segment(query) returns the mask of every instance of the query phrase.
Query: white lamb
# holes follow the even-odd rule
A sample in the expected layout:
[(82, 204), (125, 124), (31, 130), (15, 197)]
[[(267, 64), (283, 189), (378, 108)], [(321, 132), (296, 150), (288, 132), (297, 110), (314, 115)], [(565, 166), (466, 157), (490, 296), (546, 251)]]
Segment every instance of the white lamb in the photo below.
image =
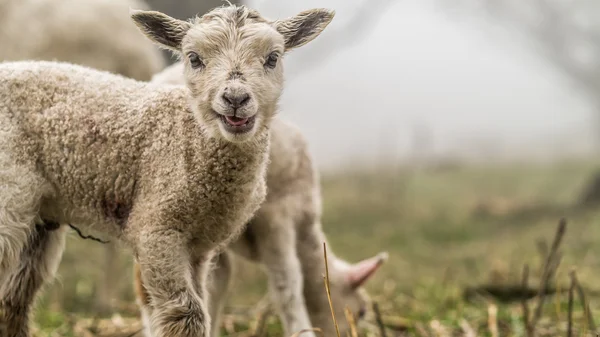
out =
[(31, 305), (40, 286), (54, 275), (64, 246), (64, 225), (71, 224), (94, 229), (121, 240), (133, 249), (154, 311), (150, 320), (157, 337), (193, 337), (210, 335), (211, 319), (206, 307), (206, 285), (207, 267), (216, 249), (226, 244), (240, 232), (266, 197), (265, 179), (270, 139), (269, 130), (283, 86), (283, 70), (280, 58), (285, 52), (303, 45), (317, 37), (333, 18), (333, 12), (322, 9), (308, 10), (286, 20), (268, 21), (257, 12), (242, 6), (220, 7), (191, 22), (181, 21), (155, 11), (134, 11), (132, 19), (150, 39), (183, 55), (187, 87), (155, 85), (76, 65), (41, 61), (8, 62), (0, 64), (0, 233), (0, 326), (4, 326), (1, 336), (28, 337), (28, 318)]
[(111, 72), (144, 81), (150, 80), (153, 74), (165, 67), (165, 61), (158, 48), (151, 42), (144, 38), (128, 16), (128, 8), (149, 9), (146, 3), (141, 0), (0, 0), (0, 61), (40, 60), (69, 62)]
[[(336, 336), (322, 277), (325, 271), (322, 244), (326, 239), (321, 227), (321, 196), (318, 174), (313, 165), (310, 153), (304, 137), (295, 127), (277, 118), (272, 123), (270, 158), (267, 174), (267, 197), (241, 237), (230, 245), (230, 251), (261, 264), (267, 272), (271, 299), (278, 310), (287, 336), (300, 330), (318, 327), (324, 332), (324, 336)], [(341, 335), (346, 336), (349, 326), (344, 318), (344, 307), (348, 307), (359, 318), (364, 315), (368, 301), (368, 296), (361, 286), (368, 280), (385, 260), (387, 254), (383, 253), (354, 265), (349, 264), (335, 256), (330, 248), (328, 252), (332, 299), (339, 322)], [(217, 337), (219, 332), (218, 318), (227, 292), (232, 270), (231, 256), (227, 251), (216, 257), (217, 268), (211, 273), (209, 309), (213, 318), (212, 337)], [(183, 63), (175, 63), (153, 77), (152, 82), (168, 84), (184, 84), (186, 79), (182, 75)], [(149, 299), (140, 276), (140, 270), (136, 267), (134, 282), (137, 300), (141, 307), (142, 321), (147, 322), (152, 310), (149, 304)], [(146, 329), (146, 337), (152, 337), (151, 331)]]

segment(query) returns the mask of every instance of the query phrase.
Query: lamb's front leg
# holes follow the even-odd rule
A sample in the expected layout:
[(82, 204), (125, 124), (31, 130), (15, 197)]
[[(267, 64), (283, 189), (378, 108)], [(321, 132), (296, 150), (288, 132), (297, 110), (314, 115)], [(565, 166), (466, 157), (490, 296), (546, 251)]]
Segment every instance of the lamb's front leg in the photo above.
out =
[(206, 265), (210, 262), (197, 257), (192, 258), (190, 247), (190, 239), (180, 231), (171, 228), (165, 229), (154, 228), (142, 232), (137, 239), (137, 261), (140, 267), (141, 275), (153, 309), (150, 319), (152, 336), (157, 337), (208, 337), (210, 329), (210, 318), (205, 304), (204, 293), (196, 291), (203, 288), (197, 286), (195, 278), (196, 269)]
[[(257, 231), (256, 236), (259, 258), (264, 265), (268, 276), (268, 285), (272, 301), (276, 308), (283, 323), (285, 335), (290, 335), (301, 330), (308, 329), (312, 327), (303, 296), (303, 280), (300, 262), (296, 253), (295, 233), (293, 221), (285, 217), (273, 217), (269, 219), (259, 219), (253, 229)], [(308, 332), (302, 336), (315, 337), (314, 333)]]

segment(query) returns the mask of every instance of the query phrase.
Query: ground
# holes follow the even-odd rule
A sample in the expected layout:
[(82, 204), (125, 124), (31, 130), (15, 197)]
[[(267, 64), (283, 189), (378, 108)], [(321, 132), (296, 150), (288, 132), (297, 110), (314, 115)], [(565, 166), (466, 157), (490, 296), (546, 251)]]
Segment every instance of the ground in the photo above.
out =
[[(367, 286), (374, 300), (378, 303), (387, 335), (446, 336), (458, 335), (513, 336), (526, 335), (519, 292), (524, 264), (529, 265), (529, 283), (533, 298), (527, 301), (530, 313), (535, 310), (542, 269), (561, 218), (569, 220), (560, 250), (562, 258), (549, 287), (555, 293), (545, 297), (542, 316), (535, 328), (538, 334), (551, 336), (567, 334), (569, 273), (574, 267), (595, 321), (600, 323), (600, 289), (595, 281), (600, 277), (600, 211), (574, 207), (581, 187), (600, 163), (563, 162), (550, 165), (491, 165), (468, 166), (455, 163), (419, 169), (409, 168), (361, 170), (326, 174), (322, 177), (324, 201), (324, 225), (330, 241), (330, 249), (349, 261), (357, 261), (386, 249), (390, 255), (388, 262)], [(100, 315), (94, 304), (99, 291), (93, 282), (102, 276), (103, 244), (83, 240), (72, 234), (55, 284), (48, 288), (38, 306), (35, 319), (38, 336), (132, 336), (140, 327), (131, 289), (130, 255), (125, 251), (119, 252), (119, 264), (115, 269), (113, 281), (120, 298), (113, 306), (115, 315)], [(228, 315), (223, 327), (223, 335), (248, 336), (253, 335), (260, 314), (255, 309), (265, 290), (264, 277), (254, 267), (244, 264), (233, 290), (236, 295), (227, 308)], [(575, 291), (573, 315), (574, 337), (589, 333), (589, 323), (580, 299)], [(372, 311), (359, 326), (360, 336), (381, 336), (375, 315)], [(277, 336), (280, 330), (276, 318), (269, 316), (262, 336)], [(474, 290), (484, 286), (493, 294), (474, 295)]]

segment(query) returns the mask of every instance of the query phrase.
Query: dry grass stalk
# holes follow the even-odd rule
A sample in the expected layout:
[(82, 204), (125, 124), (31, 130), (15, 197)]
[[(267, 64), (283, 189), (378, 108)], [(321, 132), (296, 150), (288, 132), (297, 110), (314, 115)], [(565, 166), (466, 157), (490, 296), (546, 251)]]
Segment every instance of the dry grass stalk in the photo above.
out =
[(328, 268), (328, 263), (326, 247), (326, 243), (324, 241), (323, 244), (324, 255), (325, 265), (325, 275), (323, 276), (327, 295), (330, 308), (334, 325), (335, 327), (337, 336), (340, 337), (339, 327), (337, 323), (333, 306), (330, 293), (330, 286)]
[(476, 337), (476, 333), (475, 331), (468, 322), (464, 319), (462, 319), (460, 323), (460, 326), (463, 331), (465, 337)]
[(569, 274), (570, 274), (570, 278), (571, 280), (568, 295), (568, 318), (567, 333), (567, 337), (572, 337), (573, 313), (573, 302), (575, 283), (575, 271), (571, 270)]
[(380, 309), (379, 311), (379, 306), (377, 302), (373, 302), (373, 309), (375, 316), (377, 324), (378, 325), (381, 337), (387, 337), (386, 329), (382, 319)]
[(549, 253), (545, 262), (539, 287), (538, 300), (531, 323), (531, 328), (533, 332), (536, 325), (540, 318), (541, 318), (543, 306), (545, 298), (546, 289), (549, 283), (549, 281), (558, 267), (557, 260), (557, 253), (561, 242), (566, 230), (566, 219), (562, 218), (559, 223), (556, 234)]
[(583, 308), (585, 312), (587, 324), (590, 330), (594, 333), (596, 333), (596, 327), (594, 321), (592, 312), (591, 312), (589, 303), (586, 297), (585, 298), (585, 293), (580, 283), (579, 282), (574, 269), (571, 273), (571, 279), (574, 284), (574, 286), (582, 303)]
[(528, 288), (529, 272), (529, 267), (526, 263), (523, 268), (522, 281), (521, 285), (522, 285), (524, 295), (522, 299), (521, 303), (523, 314), (523, 324), (525, 328), (526, 334), (527, 337), (533, 337), (533, 331), (529, 319), (529, 308), (527, 298), (524, 291)]
[(497, 312), (498, 310), (496, 305), (494, 304), (489, 304), (488, 307), (488, 328), (492, 337), (498, 337), (498, 331)]
[(353, 315), (348, 307), (345, 307), (344, 310), (344, 314), (345, 312), (346, 319), (350, 327), (350, 331), (351, 337), (358, 337), (357, 329), (356, 327), (356, 323)]

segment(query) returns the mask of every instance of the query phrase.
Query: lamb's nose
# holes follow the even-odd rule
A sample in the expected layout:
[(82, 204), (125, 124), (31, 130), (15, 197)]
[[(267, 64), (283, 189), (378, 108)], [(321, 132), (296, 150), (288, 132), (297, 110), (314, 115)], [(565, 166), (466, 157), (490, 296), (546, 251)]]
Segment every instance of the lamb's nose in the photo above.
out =
[(250, 95), (247, 93), (242, 93), (236, 94), (229, 92), (225, 92), (222, 97), (225, 102), (231, 107), (234, 109), (238, 109), (238, 108), (242, 107), (248, 103), (250, 99)]

